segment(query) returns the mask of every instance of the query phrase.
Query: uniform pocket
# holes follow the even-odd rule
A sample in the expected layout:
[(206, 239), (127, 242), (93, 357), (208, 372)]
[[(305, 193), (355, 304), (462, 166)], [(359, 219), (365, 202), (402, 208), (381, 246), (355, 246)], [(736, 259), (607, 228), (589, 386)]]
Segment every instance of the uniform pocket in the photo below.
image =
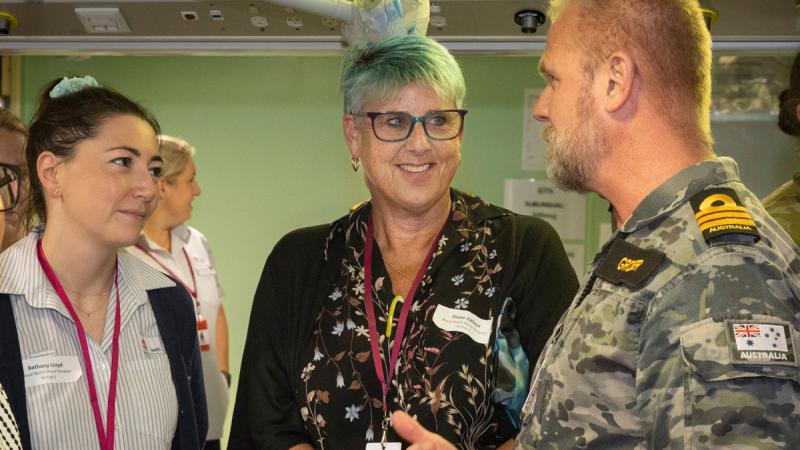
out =
[[(796, 425), (800, 419), (800, 382), (798, 365), (794, 352), (797, 346), (797, 332), (791, 324), (773, 317), (754, 316), (739, 320), (735, 319), (719, 321), (707, 319), (682, 328), (680, 334), (682, 358), (685, 366), (683, 383), (685, 406), (684, 417), (685, 437), (690, 440), (689, 448), (728, 448), (744, 442), (761, 442), (770, 447), (787, 448), (798, 448), (800, 437), (796, 431)], [(773, 349), (786, 348), (785, 352), (768, 350), (775, 332), (779, 327), (786, 331), (785, 342), (779, 338)]]
[(754, 316), (746, 319), (717, 321), (707, 319), (683, 328), (681, 332), (681, 349), (683, 359), (691, 373), (699, 379), (708, 382), (760, 377), (789, 380), (800, 384), (800, 369), (796, 356), (797, 332), (792, 325), (785, 321), (770, 316)]

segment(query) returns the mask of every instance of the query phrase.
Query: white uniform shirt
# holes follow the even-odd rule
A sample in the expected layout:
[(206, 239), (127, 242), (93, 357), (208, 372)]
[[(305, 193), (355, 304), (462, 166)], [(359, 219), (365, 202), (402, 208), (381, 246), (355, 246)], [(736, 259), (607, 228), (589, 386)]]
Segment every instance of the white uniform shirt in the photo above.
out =
[[(221, 440), (229, 398), (227, 383), (221, 372), (216, 355), (216, 323), (218, 311), (224, 297), (224, 292), (219, 284), (210, 249), (204, 235), (197, 230), (186, 225), (182, 225), (171, 230), (171, 250), (167, 251), (143, 234), (136, 243), (147, 251), (131, 245), (128, 250), (152, 267), (177, 278), (191, 291), (195, 291), (201, 314), (208, 324), (208, 338), (210, 350), (201, 352), (209, 425), (208, 440)], [(194, 272), (194, 283), (192, 276)]]
[[(37, 257), (36, 243), (40, 236), (38, 228), (0, 255), (0, 293), (10, 294), (26, 379), (26, 402), (33, 449), (83, 450), (97, 448), (99, 444), (85, 374), (85, 367), (76, 327), (68, 311), (47, 279)], [(115, 427), (115, 450), (170, 450), (178, 419), (178, 404), (169, 364), (147, 294), (148, 290), (174, 286), (174, 282), (125, 252), (119, 254), (119, 275), (118, 279), (121, 317)], [(89, 351), (102, 419), (105, 424), (111, 371), (113, 331), (117, 292), (115, 287), (111, 292), (102, 341), (98, 343), (87, 335)], [(63, 362), (67, 370), (59, 376), (32, 381), (30, 365)]]

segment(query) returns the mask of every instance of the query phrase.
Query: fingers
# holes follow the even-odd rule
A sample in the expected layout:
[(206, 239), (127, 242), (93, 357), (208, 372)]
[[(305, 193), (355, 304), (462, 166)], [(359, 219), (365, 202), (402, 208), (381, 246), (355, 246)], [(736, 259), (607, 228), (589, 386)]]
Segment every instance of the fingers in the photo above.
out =
[(392, 413), (392, 424), (394, 429), (401, 438), (412, 444), (422, 443), (423, 442), (430, 439), (431, 432), (429, 432), (412, 417), (403, 411), (396, 411)]
[(401, 438), (412, 444), (407, 450), (454, 450), (456, 449), (441, 437), (427, 430), (414, 419), (406, 413), (401, 411), (395, 411), (392, 415), (392, 423), (394, 429)]

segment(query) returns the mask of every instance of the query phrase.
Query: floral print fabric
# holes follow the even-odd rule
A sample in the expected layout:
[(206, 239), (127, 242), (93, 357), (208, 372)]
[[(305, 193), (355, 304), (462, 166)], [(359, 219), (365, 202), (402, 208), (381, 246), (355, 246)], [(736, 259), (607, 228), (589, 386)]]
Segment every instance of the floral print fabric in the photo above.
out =
[[(504, 293), (503, 276), (492, 220), (511, 213), (453, 190), (451, 218), (436, 246), (430, 264), (413, 301), (399, 359), (387, 399), (383, 399), (371, 354), (364, 300), (365, 289), (372, 289), (384, 374), (387, 369), (391, 342), (385, 335), (389, 309), (394, 293), (377, 244), (373, 250), (373, 286), (364, 286), (364, 238), (371, 207), (365, 203), (333, 226), (329, 240), (345, 237), (345, 251), (340, 260), (331, 262), (339, 265), (339, 275), (323, 302), (298, 368), (297, 400), (306, 429), (318, 448), (334, 449), (361, 448), (368, 442), (381, 440), (384, 401), (388, 402), (388, 411), (402, 409), (417, 417), (422, 424), (464, 449), (491, 448), (513, 437), (518, 425), (518, 412), (528, 388), (529, 364), (513, 325), (514, 301)], [(492, 323), (492, 339), (487, 343), (480, 343), (466, 333), (441, 329), (433, 321), (434, 312), (440, 306), (468, 312)], [(399, 440), (390, 428), (388, 440)], [(392, 324), (396, 328), (399, 305)]]

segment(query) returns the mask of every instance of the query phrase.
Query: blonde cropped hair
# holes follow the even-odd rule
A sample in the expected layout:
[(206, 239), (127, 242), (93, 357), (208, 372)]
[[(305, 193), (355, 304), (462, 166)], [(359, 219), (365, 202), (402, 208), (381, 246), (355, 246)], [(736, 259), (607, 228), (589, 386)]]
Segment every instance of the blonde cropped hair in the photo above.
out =
[(163, 160), (161, 175), (166, 181), (171, 183), (186, 167), (190, 159), (195, 155), (196, 151), (188, 142), (182, 139), (162, 134), (159, 136), (160, 154)]
[(591, 79), (597, 67), (615, 51), (629, 51), (634, 58), (637, 70), (650, 90), (664, 107), (664, 113), (676, 129), (685, 133), (686, 137), (710, 149), (712, 142), (710, 126), (711, 80), (711, 36), (707, 29), (697, 0), (550, 0), (548, 15), (554, 23), (565, 9), (576, 3), (579, 7), (578, 33), (573, 38), (575, 43), (584, 53), (584, 70)]

